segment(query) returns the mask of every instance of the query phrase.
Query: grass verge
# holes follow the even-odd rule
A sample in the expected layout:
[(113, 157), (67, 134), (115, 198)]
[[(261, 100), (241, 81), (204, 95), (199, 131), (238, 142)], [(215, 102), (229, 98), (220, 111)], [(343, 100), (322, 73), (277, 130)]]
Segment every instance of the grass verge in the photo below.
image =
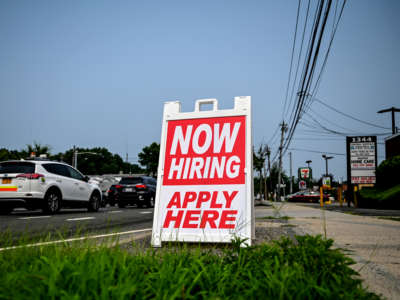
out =
[(265, 244), (244, 248), (239, 247), (242, 241), (237, 240), (231, 245), (218, 251), (206, 250), (200, 247), (188, 249), (185, 245), (178, 248), (165, 245), (163, 249), (129, 252), (118, 247), (109, 248), (89, 243), (77, 243), (31, 248), (23, 248), (0, 252), (0, 299), (175, 299), (356, 299), (378, 299), (377, 296), (363, 289), (355, 271), (350, 267), (354, 262), (339, 249), (332, 249), (333, 241), (324, 239), (320, 236), (297, 236), (295, 241), (285, 238), (270, 244)]
[(365, 188), (360, 190), (360, 194), (361, 198), (359, 203), (361, 207), (374, 208), (387, 208), (400, 209), (399, 198), (400, 200), (400, 184), (392, 187), (388, 189), (383, 190), (375, 188)]

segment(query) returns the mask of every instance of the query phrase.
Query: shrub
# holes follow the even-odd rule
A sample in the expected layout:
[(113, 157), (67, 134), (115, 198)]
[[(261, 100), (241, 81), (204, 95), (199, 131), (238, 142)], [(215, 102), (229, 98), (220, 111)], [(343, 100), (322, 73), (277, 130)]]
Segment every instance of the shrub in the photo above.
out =
[(363, 288), (357, 272), (350, 268), (354, 262), (339, 249), (332, 249), (333, 241), (324, 239), (320, 236), (298, 236), (295, 241), (285, 238), (272, 244), (265, 244), (244, 248), (240, 248), (240, 242), (236, 241), (226, 249), (208, 249), (183, 247), (179, 249), (166, 247), (158, 251), (152, 250), (132, 254), (117, 247), (113, 248), (85, 245), (73, 245), (49, 246), (37, 248), (24, 248), (0, 252), (0, 299), (380, 299), (374, 294), (370, 293)]
[(381, 189), (385, 189), (390, 188), (398, 184), (400, 184), (400, 155), (387, 160), (384, 160), (378, 167), (376, 171), (377, 183), (377, 188)]

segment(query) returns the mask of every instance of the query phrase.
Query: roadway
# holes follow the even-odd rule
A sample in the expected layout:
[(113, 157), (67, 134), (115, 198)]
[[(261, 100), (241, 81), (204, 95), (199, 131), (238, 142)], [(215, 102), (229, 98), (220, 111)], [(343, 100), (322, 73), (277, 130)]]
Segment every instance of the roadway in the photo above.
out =
[(123, 209), (107, 206), (106, 208), (102, 208), (97, 212), (89, 212), (85, 209), (63, 209), (55, 215), (44, 214), (41, 210), (34, 211), (30, 211), (23, 209), (14, 210), (11, 214), (0, 216), (0, 231), (3, 235), (9, 233), (15, 238), (23, 237), (24, 239), (35, 240), (47, 237), (51, 235), (50, 239), (59, 239), (61, 233), (63, 238), (67, 238), (73, 236), (79, 236), (135, 230), (151, 228), (153, 217), (153, 209), (131, 207), (127, 207)]

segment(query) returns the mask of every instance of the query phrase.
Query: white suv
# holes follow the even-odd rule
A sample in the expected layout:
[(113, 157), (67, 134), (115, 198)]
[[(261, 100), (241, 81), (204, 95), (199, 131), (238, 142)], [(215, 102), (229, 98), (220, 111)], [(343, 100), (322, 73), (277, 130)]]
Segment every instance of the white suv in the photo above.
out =
[(88, 182), (89, 178), (84, 176), (77, 170), (67, 164), (48, 160), (36, 159), (31, 160), (9, 161), (0, 162), (0, 213), (10, 213), (15, 207), (24, 207), (28, 209), (40, 208), (49, 213), (55, 213), (62, 207), (85, 207), (90, 211), (98, 211), (100, 206), (102, 194), (98, 185)]

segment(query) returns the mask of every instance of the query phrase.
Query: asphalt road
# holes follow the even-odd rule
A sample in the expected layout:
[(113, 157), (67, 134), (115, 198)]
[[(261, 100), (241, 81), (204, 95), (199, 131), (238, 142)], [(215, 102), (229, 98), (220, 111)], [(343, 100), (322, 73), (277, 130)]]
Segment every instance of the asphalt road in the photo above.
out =
[(45, 214), (39, 210), (35, 211), (29, 211), (21, 209), (13, 211), (10, 215), (0, 216), (0, 232), (4, 234), (8, 232), (13, 236), (19, 238), (22, 236), (31, 239), (35, 239), (45, 237), (51, 233), (55, 239), (61, 234), (65, 238), (77, 235), (88, 235), (117, 232), (129, 230), (138, 230), (152, 227), (153, 213), (153, 209), (145, 209), (133, 207), (128, 207), (121, 209), (117, 207), (107, 207), (99, 209), (99, 212), (90, 213), (85, 209), (63, 209), (58, 213), (54, 215)]

